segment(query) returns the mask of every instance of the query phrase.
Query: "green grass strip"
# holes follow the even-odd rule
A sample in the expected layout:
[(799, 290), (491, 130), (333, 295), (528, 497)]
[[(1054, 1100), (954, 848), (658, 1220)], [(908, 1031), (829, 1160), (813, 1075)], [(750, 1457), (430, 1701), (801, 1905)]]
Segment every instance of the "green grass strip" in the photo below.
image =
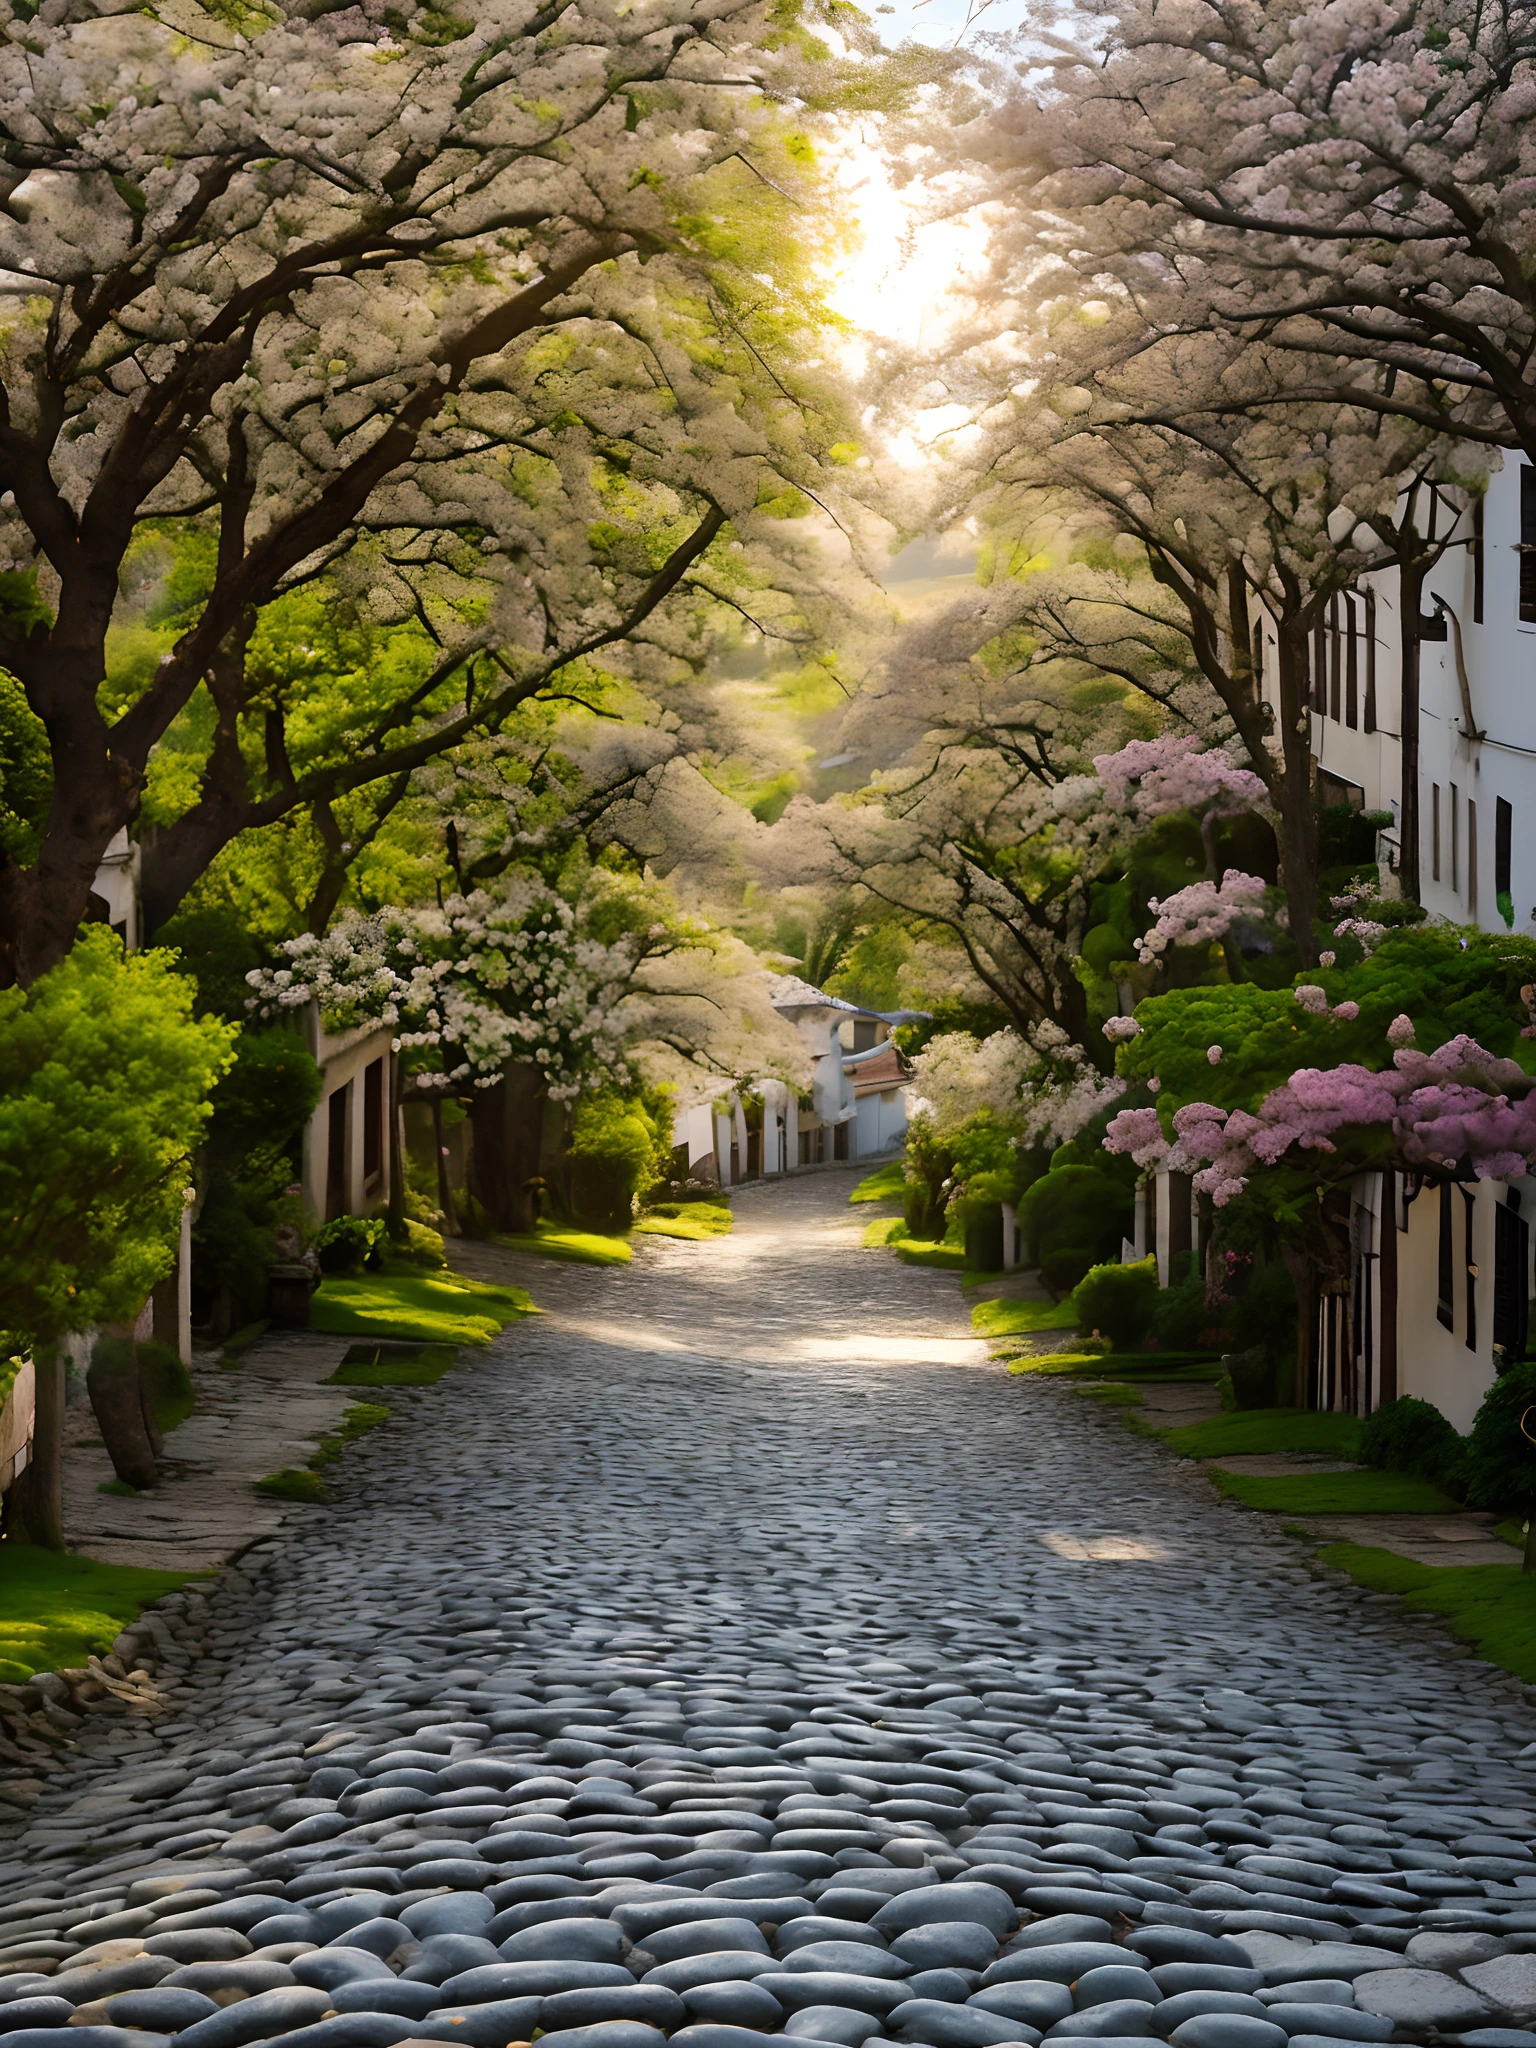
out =
[(1159, 1431), (1167, 1445), (1181, 1456), (1197, 1459), (1269, 1453), (1324, 1453), (1344, 1459), (1357, 1458), (1362, 1424), (1351, 1415), (1283, 1409), (1226, 1413), (1191, 1425)]
[(870, 1248), (889, 1245), (900, 1239), (904, 1239), (906, 1227), (903, 1218), (877, 1218), (866, 1225), (862, 1239), (863, 1246)]
[(1122, 1408), (1138, 1407), (1144, 1404), (1145, 1396), (1128, 1383), (1110, 1383), (1110, 1384), (1082, 1386), (1074, 1390), (1083, 1398), (1111, 1407)]
[(622, 1265), (632, 1261), (632, 1249), (626, 1237), (585, 1232), (558, 1224), (540, 1223), (532, 1234), (497, 1235), (492, 1242), (505, 1247), (562, 1261), (600, 1265)]
[(457, 1353), (445, 1346), (421, 1346), (414, 1350), (375, 1343), (353, 1346), (324, 1384), (365, 1387), (425, 1386), (435, 1384), (453, 1365)]
[(309, 1503), (320, 1503), (328, 1498), (324, 1482), (318, 1473), (302, 1469), (286, 1468), (252, 1483), (253, 1490), (260, 1495)]
[(971, 1309), (972, 1328), (980, 1335), (994, 1337), (1076, 1328), (1080, 1320), (1069, 1298), (1057, 1304), (1030, 1300), (993, 1299), (979, 1302)]
[(889, 1240), (899, 1259), (906, 1264), (950, 1271), (963, 1271), (965, 1266), (964, 1249), (944, 1244), (899, 1237)]
[(1526, 1576), (1517, 1564), (1437, 1567), (1426, 1566), (1378, 1548), (1342, 1543), (1325, 1546), (1318, 1554), (1324, 1563), (1348, 1574), (1355, 1582), (1374, 1591), (1400, 1594), (1409, 1609), (1442, 1615), (1458, 1636), (1474, 1644), (1477, 1655), (1529, 1682), (1536, 1681), (1536, 1576)]
[(705, 1241), (730, 1233), (733, 1228), (733, 1213), (726, 1204), (697, 1203), (664, 1204), (647, 1211), (637, 1219), (633, 1230), (638, 1234), (653, 1234), (686, 1241)]
[(903, 1199), (905, 1184), (903, 1163), (899, 1159), (888, 1162), (858, 1183), (849, 1197), (850, 1203), (855, 1204), (882, 1201), (899, 1201)]
[(0, 1683), (20, 1683), (38, 1671), (82, 1668), (90, 1654), (105, 1654), (115, 1637), (147, 1605), (206, 1573), (172, 1572), (114, 1565), (45, 1550), (7, 1540), (0, 1544)]
[(351, 1278), (327, 1278), (311, 1300), (311, 1328), (324, 1333), (449, 1345), (488, 1345), (506, 1325), (524, 1315), (538, 1312), (525, 1290), (484, 1284), (447, 1269), (429, 1272), (401, 1267)]
[(1428, 1482), (1388, 1471), (1363, 1470), (1311, 1475), (1265, 1475), (1233, 1474), (1211, 1467), (1208, 1473), (1223, 1494), (1250, 1508), (1296, 1515), (1347, 1514), (1457, 1514), (1457, 1504)]
[(1020, 1355), (1009, 1360), (1007, 1370), (1016, 1375), (1070, 1376), (1136, 1385), (1148, 1382), (1207, 1383), (1220, 1379), (1222, 1368), (1219, 1361), (1188, 1353), (1142, 1354), (1088, 1354), (1068, 1352)]

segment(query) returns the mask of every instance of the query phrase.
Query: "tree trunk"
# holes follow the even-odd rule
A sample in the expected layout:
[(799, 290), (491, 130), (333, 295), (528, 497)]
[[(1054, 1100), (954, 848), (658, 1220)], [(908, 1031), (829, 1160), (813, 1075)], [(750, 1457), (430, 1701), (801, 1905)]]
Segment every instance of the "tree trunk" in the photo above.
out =
[(156, 1485), (159, 1476), (144, 1417), (145, 1401), (136, 1352), (132, 1339), (106, 1337), (98, 1341), (87, 1374), (87, 1387), (92, 1407), (117, 1478), (139, 1491)]
[(477, 1092), (469, 1113), (473, 1139), (471, 1170), (474, 1194), (484, 1210), (487, 1228), (495, 1233), (526, 1234), (532, 1231), (537, 1219), (537, 1189), (547, 1082), (541, 1070), (527, 1063), (509, 1062), (497, 1087)]
[(65, 1365), (62, 1353), (58, 1346), (40, 1346), (34, 1353), (36, 1401), (31, 1461), (14, 1486), (16, 1531), (22, 1541), (55, 1551), (64, 1551), (62, 1516), (62, 1466)]
[(1297, 1300), (1297, 1335), (1295, 1370), (1291, 1405), (1301, 1410), (1310, 1409), (1320, 1296), (1318, 1276), (1313, 1262), (1302, 1253), (1287, 1250), (1283, 1255), (1292, 1276)]
[(1311, 744), (1306, 636), (1294, 623), (1281, 626), (1277, 638), (1279, 718), (1284, 770), (1270, 785), (1278, 813), (1279, 875), (1286, 897), (1291, 935), (1303, 967), (1317, 966), (1319, 952), (1313, 927), (1317, 912), (1318, 836), (1313, 787), (1314, 767)]
[(1422, 903), (1422, 860), (1419, 799), (1420, 761), (1421, 612), (1426, 563), (1407, 559), (1399, 565), (1399, 589), (1401, 652), (1399, 879), (1402, 897), (1415, 903)]

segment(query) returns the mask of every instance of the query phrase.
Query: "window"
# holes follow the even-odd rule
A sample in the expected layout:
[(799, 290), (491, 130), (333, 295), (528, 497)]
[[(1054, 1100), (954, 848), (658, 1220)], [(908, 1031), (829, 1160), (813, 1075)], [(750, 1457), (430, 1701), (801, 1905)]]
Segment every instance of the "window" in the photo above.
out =
[(1452, 1183), (1445, 1182), (1440, 1185), (1438, 1248), (1437, 1320), (1448, 1330), (1454, 1329), (1454, 1232), (1453, 1211), (1454, 1195)]
[(1376, 660), (1376, 604), (1374, 592), (1366, 591), (1364, 599), (1365, 674), (1364, 730), (1368, 735), (1377, 731)]
[(348, 1193), (348, 1166), (351, 1084), (347, 1083), (330, 1095), (327, 1104), (326, 1213), (328, 1221), (346, 1212)]
[(1313, 708), (1319, 716), (1327, 716), (1327, 635), (1325, 625), (1320, 621), (1313, 633)]
[(1441, 791), (1439, 783), (1434, 783), (1431, 792), (1431, 849), (1432, 879), (1437, 882), (1441, 879)]
[(1473, 582), (1472, 619), (1476, 623), (1482, 623), (1484, 618), (1485, 582), (1484, 540), (1485, 536), (1485, 497), (1481, 494), (1474, 499), (1472, 510), (1472, 539), (1470, 548)]
[(852, 1051), (859, 1052), (874, 1048), (878, 1042), (878, 1022), (872, 1019), (856, 1019), (852, 1027)]
[(1514, 913), (1512, 890), (1512, 806), (1504, 798), (1497, 798), (1495, 812), (1495, 887), (1497, 907), (1507, 927), (1513, 927)]
[(1329, 699), (1330, 715), (1336, 723), (1341, 716), (1341, 662), (1340, 601), (1336, 594), (1330, 601), (1328, 618), (1329, 632)]
[(1527, 463), (1520, 469), (1520, 521), (1521, 531), (1519, 559), (1518, 611), (1521, 622), (1536, 622), (1536, 468)]
[(1473, 1233), (1475, 1202), (1474, 1191), (1462, 1186), (1459, 1190), (1462, 1197), (1464, 1214), (1464, 1255), (1466, 1298), (1466, 1348), (1473, 1351), (1477, 1349), (1476, 1282), (1479, 1275), (1474, 1259), (1474, 1237)]
[(1459, 794), (1458, 786), (1452, 782), (1449, 786), (1450, 796), (1450, 886), (1453, 891), (1458, 891), (1460, 886), (1460, 837)]
[(383, 1152), (384, 1120), (383, 1082), (384, 1062), (381, 1057), (366, 1065), (363, 1077), (364, 1095), (363, 1168), (365, 1179), (373, 1179), (381, 1171)]
[(1477, 810), (1475, 802), (1469, 799), (1467, 806), (1467, 891), (1469, 920), (1476, 923), (1479, 913), (1479, 892)]
[(1530, 1253), (1529, 1226), (1520, 1215), (1521, 1197), (1512, 1191), (1495, 1211), (1495, 1250), (1493, 1332), (1496, 1370), (1524, 1360), (1528, 1334)]
[(1359, 729), (1359, 605), (1354, 595), (1346, 595), (1343, 600), (1346, 624), (1344, 723), (1350, 730)]

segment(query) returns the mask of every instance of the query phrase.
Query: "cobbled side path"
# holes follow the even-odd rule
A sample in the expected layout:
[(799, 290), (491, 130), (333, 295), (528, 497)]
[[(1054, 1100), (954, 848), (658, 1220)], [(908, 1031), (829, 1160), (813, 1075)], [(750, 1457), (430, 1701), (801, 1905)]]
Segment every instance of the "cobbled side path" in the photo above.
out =
[(759, 2048), (763, 2034), (936, 2048), (1169, 2038), (1181, 2048), (1316, 2048), (1333, 2041), (1465, 2042), (1468, 2048), (1536, 2048), (1533, 1714), (1523, 1689), (1384, 1602), (1314, 1574), (1274, 1522), (1217, 1501), (1203, 1479), (1069, 1389), (1008, 1379), (971, 1339), (956, 1282), (862, 1251), (846, 1175), (828, 1173), (741, 1195), (736, 1236), (710, 1245), (641, 1242), (629, 1270), (526, 1265), (488, 1248), (465, 1249), (466, 1265), (530, 1282), (548, 1310), (416, 1397), (336, 1467), (334, 1507), (299, 1519), (166, 1612), (170, 1713), (153, 1722), (97, 1717), (0, 1862), (0, 2027), (9, 2048), (389, 2047), (403, 2040), (589, 2048)]

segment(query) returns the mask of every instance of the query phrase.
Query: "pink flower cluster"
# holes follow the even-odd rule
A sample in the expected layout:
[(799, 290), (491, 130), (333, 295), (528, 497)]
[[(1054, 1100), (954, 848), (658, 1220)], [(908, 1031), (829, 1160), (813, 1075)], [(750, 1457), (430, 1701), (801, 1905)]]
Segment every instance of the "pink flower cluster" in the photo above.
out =
[(1149, 820), (1181, 810), (1192, 810), (1204, 816), (1225, 815), (1267, 804), (1268, 794), (1262, 779), (1250, 770), (1237, 768), (1221, 749), (1202, 750), (1203, 742), (1196, 737), (1166, 735), (1150, 741), (1133, 741), (1115, 753), (1093, 758), (1109, 804)]
[(1194, 883), (1165, 899), (1150, 899), (1149, 907), (1157, 916), (1157, 922), (1139, 943), (1138, 956), (1142, 966), (1160, 964), (1160, 955), (1171, 945), (1207, 945), (1226, 936), (1238, 918), (1262, 908), (1266, 885), (1261, 878), (1228, 868), (1219, 885), (1207, 880)]
[(1124, 1016), (1116, 1016), (1107, 1020), (1102, 1027), (1103, 1036), (1112, 1044), (1120, 1044), (1134, 1039), (1140, 1032), (1142, 1028), (1134, 1017)]
[(1194, 1173), (1194, 1187), (1221, 1206), (1243, 1191), (1251, 1174), (1296, 1152), (1335, 1153), (1341, 1132), (1385, 1126), (1395, 1155), (1409, 1168), (1498, 1179), (1523, 1174), (1536, 1156), (1536, 1093), (1509, 1094), (1530, 1084), (1515, 1062), (1495, 1059), (1470, 1038), (1458, 1037), (1431, 1055), (1400, 1047), (1391, 1068), (1377, 1073), (1351, 1062), (1331, 1069), (1302, 1069), (1266, 1098), (1256, 1114), (1198, 1102), (1187, 1104), (1174, 1114), (1172, 1140), (1164, 1134), (1155, 1110), (1124, 1111), (1107, 1126), (1105, 1149), (1129, 1154), (1138, 1165)]

